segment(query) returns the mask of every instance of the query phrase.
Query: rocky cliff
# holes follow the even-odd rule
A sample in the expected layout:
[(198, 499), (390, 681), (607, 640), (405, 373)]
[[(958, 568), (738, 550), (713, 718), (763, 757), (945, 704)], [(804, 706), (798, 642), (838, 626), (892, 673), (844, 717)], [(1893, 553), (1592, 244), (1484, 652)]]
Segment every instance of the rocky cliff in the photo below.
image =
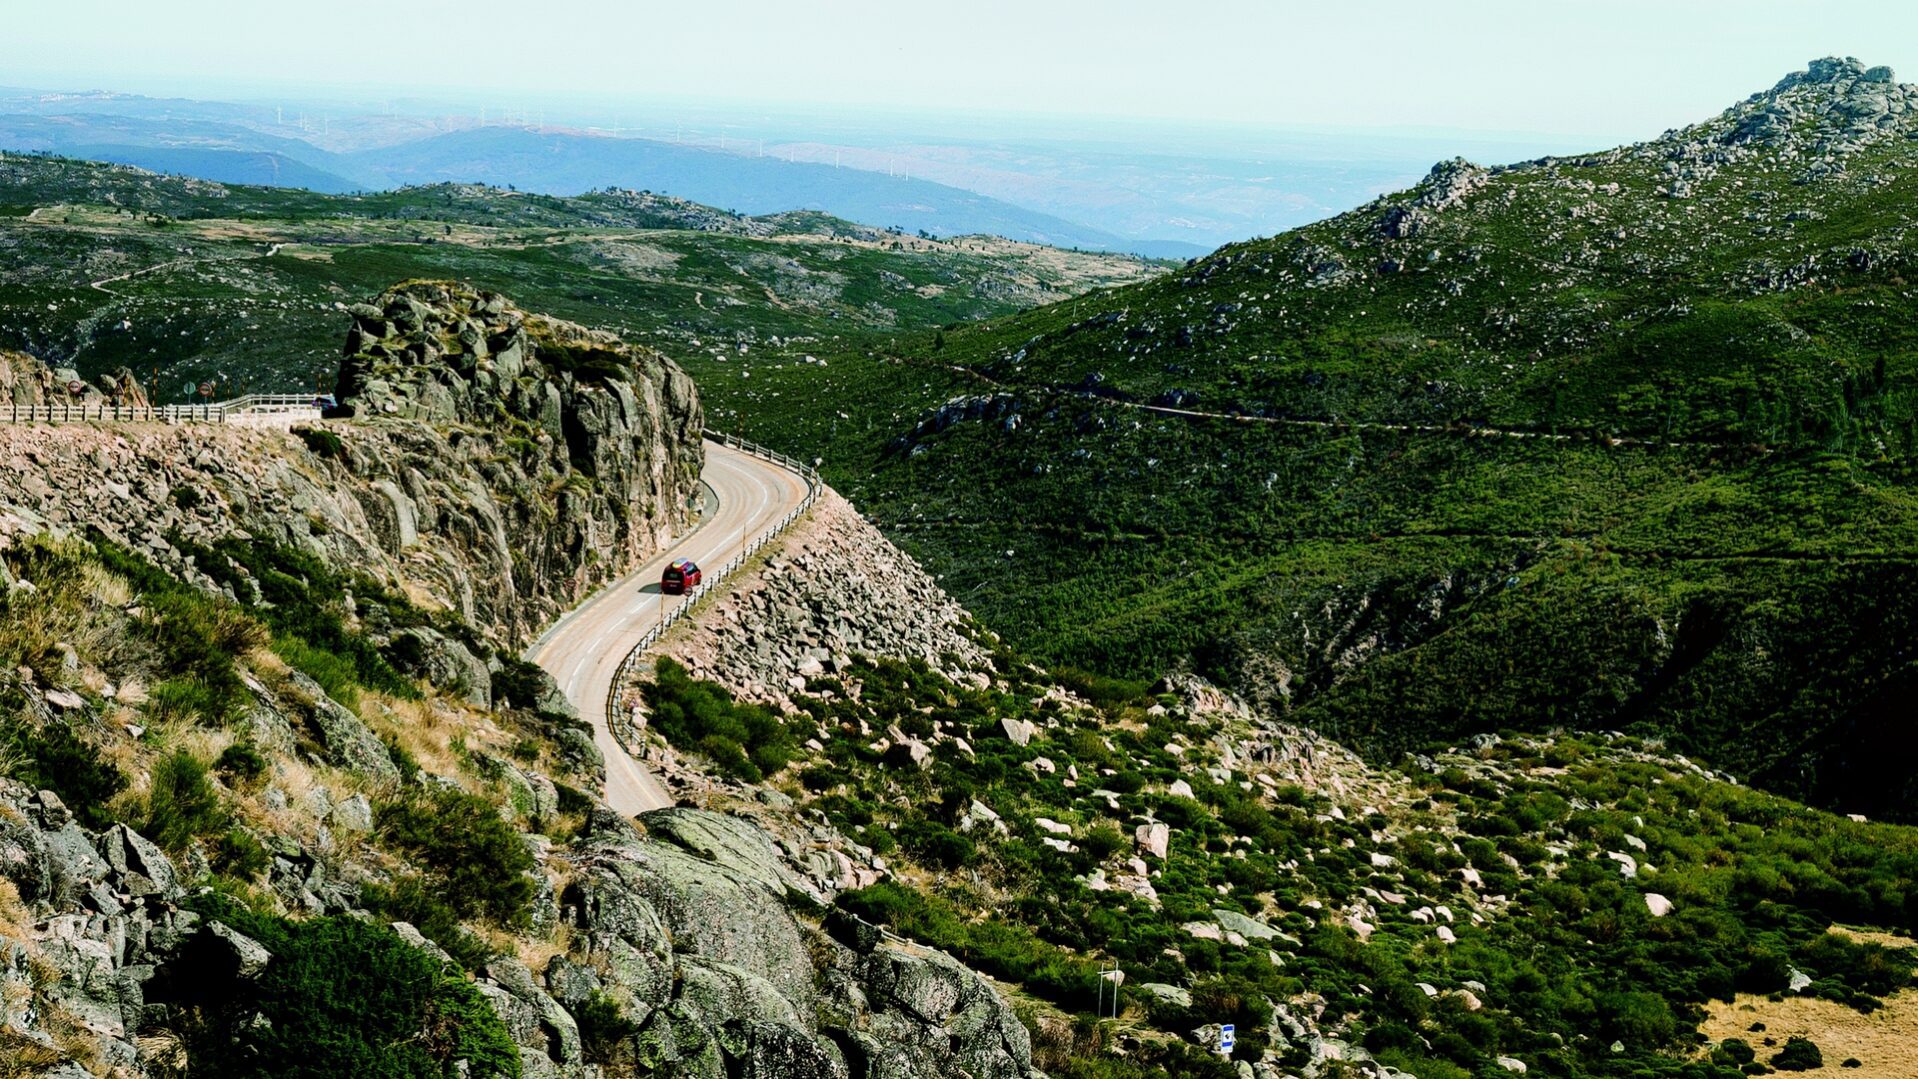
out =
[[(382, 497), (361, 499), (370, 517), (379, 520), (389, 545), (406, 546), (422, 525), (440, 524), (422, 465), (435, 458), (465, 460), (496, 496), (496, 513), (449, 524), (490, 558), (511, 565), (517, 593), (538, 593), (541, 582), (564, 582), (561, 609), (592, 585), (653, 551), (684, 525), (703, 461), (699, 399), (690, 378), (663, 355), (572, 324), (524, 313), (501, 297), (447, 284), (422, 283), (391, 290), (373, 304), (355, 305), (338, 387), (339, 401), (387, 442), (347, 447), (343, 457)], [(537, 601), (530, 610), (487, 609), (479, 620), (509, 629), (515, 642), (558, 610)]]
[[(502, 299), (447, 285), (414, 285), (356, 308), (340, 397), (360, 418), (290, 433), (147, 425), (0, 428), (0, 454), (9, 474), (0, 501), (20, 521), (79, 530), (92, 527), (185, 576), (201, 573), (180, 541), (203, 545), (233, 533), (306, 552), (334, 566), (352, 567), (483, 630), (509, 649), (684, 528), (703, 459), (697, 393), (684, 373), (658, 353), (625, 346), (566, 324), (524, 315)], [(16, 398), (53, 384), (46, 369), (25, 358), (7, 370)]]

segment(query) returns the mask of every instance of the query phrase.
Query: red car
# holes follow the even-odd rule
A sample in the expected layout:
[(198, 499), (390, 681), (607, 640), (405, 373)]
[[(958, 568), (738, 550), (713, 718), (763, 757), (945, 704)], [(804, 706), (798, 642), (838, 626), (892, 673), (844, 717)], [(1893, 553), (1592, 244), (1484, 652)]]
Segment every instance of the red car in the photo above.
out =
[(689, 559), (680, 559), (672, 562), (664, 569), (661, 582), (661, 591), (666, 594), (682, 594), (700, 585), (702, 576), (699, 567)]

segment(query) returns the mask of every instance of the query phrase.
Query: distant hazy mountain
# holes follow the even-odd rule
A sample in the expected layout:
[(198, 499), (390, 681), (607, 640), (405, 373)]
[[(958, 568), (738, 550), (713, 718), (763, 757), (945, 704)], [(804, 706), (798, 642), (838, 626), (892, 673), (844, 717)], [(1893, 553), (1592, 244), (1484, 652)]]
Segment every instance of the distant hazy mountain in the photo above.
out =
[(86, 146), (78, 145), (61, 149), (63, 155), (89, 160), (136, 166), (150, 171), (230, 183), (295, 188), (333, 194), (362, 190), (366, 186), (274, 152), (119, 145)]
[(224, 182), (300, 188), (329, 193), (341, 193), (373, 186), (339, 174), (335, 156), (296, 139), (281, 138), (226, 123), (188, 118), (148, 118), (89, 113), (42, 115), (0, 113), (0, 148), (15, 151), (42, 151)]
[(484, 127), (345, 156), (353, 175), (377, 177), (392, 185), (448, 181), (481, 182), (550, 194), (573, 194), (610, 186), (654, 190), (753, 215), (800, 209), (818, 210), (867, 224), (945, 235), (987, 233), (1056, 246), (1126, 251), (1182, 258), (1204, 252), (1198, 245), (1133, 240), (959, 188), (868, 171), (740, 155), (652, 140), (605, 137), (513, 127)]

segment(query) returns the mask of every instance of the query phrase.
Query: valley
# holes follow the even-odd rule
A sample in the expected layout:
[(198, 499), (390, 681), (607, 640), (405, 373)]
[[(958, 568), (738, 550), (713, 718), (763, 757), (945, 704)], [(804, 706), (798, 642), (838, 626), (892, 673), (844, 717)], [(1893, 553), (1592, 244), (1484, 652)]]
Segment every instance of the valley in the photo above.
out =
[[(314, 388), (337, 401), (284, 430), (131, 421), (0, 426), (0, 1077), (372, 1074), (579, 1079), (1158, 1079), (1723, 1079), (1816, 1067), (1904, 1075), (1918, 948), (1918, 781), (1911, 776), (1918, 374), (1910, 308), (1918, 90), (1856, 60), (1823, 59), (1699, 124), (1618, 149), (1495, 167), (1441, 160), (1419, 184), (1321, 222), (1179, 263), (873, 228), (806, 211), (744, 216), (638, 190), (558, 197), (454, 183), (351, 196), (247, 187), (33, 154), (0, 156), (0, 393), (17, 403)], [(678, 602), (652, 590), (666, 560), (694, 556), (713, 587)], [(816, 464), (824, 486), (731, 447), (730, 434)]]

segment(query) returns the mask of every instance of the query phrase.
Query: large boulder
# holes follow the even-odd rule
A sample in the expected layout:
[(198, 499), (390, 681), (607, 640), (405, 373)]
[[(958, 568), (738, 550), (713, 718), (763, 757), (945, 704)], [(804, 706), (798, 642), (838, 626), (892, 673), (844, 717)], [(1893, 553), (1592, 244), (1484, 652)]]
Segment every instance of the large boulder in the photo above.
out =
[(746, 819), (697, 810), (671, 808), (648, 812), (640, 818), (651, 837), (668, 841), (692, 854), (746, 876), (776, 894), (794, 894), (816, 903), (826, 899), (808, 879), (789, 867), (771, 837), (757, 825)]
[(385, 746), (356, 714), (327, 695), (317, 682), (297, 671), (289, 671), (289, 683), (303, 700), (315, 729), (331, 763), (378, 781), (391, 782), (399, 779), (399, 772)]
[(829, 936), (800, 922), (788, 905), (814, 908), (813, 891), (783, 858), (778, 845), (750, 819), (680, 808), (642, 815), (648, 836), (610, 811), (593, 813), (579, 848), (579, 865), (564, 902), (585, 960), (598, 972), (586, 977), (573, 959), (549, 967), (546, 979), (576, 1001), (597, 993), (622, 1000), (639, 1033), (617, 1051), (621, 1066), (685, 1076), (754, 1076), (770, 1079), (900, 1079), (961, 1075), (981, 1079), (1027, 1079), (1032, 1073), (1028, 1033), (988, 983), (947, 955), (888, 940), (881, 930), (839, 911), (828, 912)]
[(180, 896), (183, 891), (171, 861), (155, 844), (123, 824), (115, 824), (102, 834), (99, 841), (99, 853), (109, 868), (119, 889), (132, 896), (156, 895), (170, 899)]
[(492, 675), (488, 665), (463, 644), (429, 627), (408, 627), (394, 634), (394, 643), (399, 654), (409, 657), (409, 673), (422, 677), (435, 686), (461, 695), (467, 703), (482, 708), (491, 708), (493, 695)]

